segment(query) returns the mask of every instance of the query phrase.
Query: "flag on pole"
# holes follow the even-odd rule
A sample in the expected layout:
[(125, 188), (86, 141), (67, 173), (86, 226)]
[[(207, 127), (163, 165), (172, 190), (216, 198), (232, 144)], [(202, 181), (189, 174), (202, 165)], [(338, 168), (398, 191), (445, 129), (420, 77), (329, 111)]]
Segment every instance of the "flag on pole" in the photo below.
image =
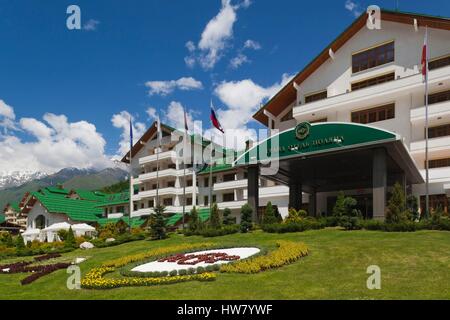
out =
[(427, 77), (428, 71), (428, 33), (427, 26), (425, 32), (424, 43), (422, 49), (421, 65), (422, 69), (422, 74), (424, 78), (424, 82)]
[(184, 110), (184, 122), (185, 130), (186, 134), (187, 134), (189, 130), (188, 126), (187, 115), (185, 107), (183, 110)]
[(224, 130), (221, 125), (216, 115), (212, 101), (211, 102), (211, 106), (210, 104), (211, 109), (211, 113), (210, 118), (213, 126), (217, 129), (223, 133), (224, 133)]

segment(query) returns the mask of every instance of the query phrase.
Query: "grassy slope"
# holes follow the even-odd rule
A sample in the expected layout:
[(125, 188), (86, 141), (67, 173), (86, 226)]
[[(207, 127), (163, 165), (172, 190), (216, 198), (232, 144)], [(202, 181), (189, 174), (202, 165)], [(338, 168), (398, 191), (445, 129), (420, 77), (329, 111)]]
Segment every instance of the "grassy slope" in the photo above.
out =
[[(411, 233), (391, 233), (360, 231), (347, 232), (338, 230), (320, 230), (281, 235), (258, 232), (251, 234), (241, 234), (209, 239), (205, 241), (238, 246), (257, 244), (273, 248), (276, 239), (282, 239), (305, 242), (310, 248), (310, 255), (298, 262), (279, 269), (253, 275), (219, 274), (217, 280), (211, 283), (191, 282), (165, 286), (149, 287), (123, 288), (105, 291), (89, 290), (69, 291), (65, 285), (67, 276), (63, 270), (45, 277), (28, 286), (20, 286), (19, 281), (24, 275), (0, 275), (0, 299), (407, 299), (450, 299), (450, 232), (426, 231)], [(171, 239), (153, 242), (143, 241), (126, 244), (117, 247), (70, 253), (69, 256), (92, 256), (89, 260), (82, 264), (83, 272), (109, 259), (131, 254), (156, 247), (184, 242), (205, 242), (204, 238), (196, 237), (184, 238), (175, 234)], [(367, 290), (366, 285), (366, 267), (373, 264), (380, 266), (382, 273), (382, 290)]]

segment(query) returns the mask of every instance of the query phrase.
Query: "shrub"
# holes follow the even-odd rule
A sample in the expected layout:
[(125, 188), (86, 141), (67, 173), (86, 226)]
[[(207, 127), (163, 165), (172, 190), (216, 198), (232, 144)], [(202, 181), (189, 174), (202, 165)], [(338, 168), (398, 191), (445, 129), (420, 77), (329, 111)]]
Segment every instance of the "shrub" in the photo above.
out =
[(244, 260), (229, 264), (222, 265), (220, 269), (221, 272), (234, 273), (257, 273), (266, 270), (280, 267), (284, 265), (292, 263), (305, 256), (308, 254), (308, 249), (305, 244), (288, 241), (279, 241), (277, 244), (278, 248), (266, 255)]
[(154, 209), (155, 213), (151, 218), (150, 223), (149, 221), (150, 227), (150, 232), (152, 239), (157, 240), (165, 239), (167, 237), (166, 232), (166, 220), (163, 214), (164, 214), (165, 209), (163, 206), (159, 205)]
[(225, 208), (223, 212), (223, 225), (229, 225), (233, 224), (233, 219), (231, 217), (231, 210), (229, 208)]
[(199, 219), (197, 208), (194, 206), (190, 213), (190, 215), (188, 229), (191, 232), (196, 232), (201, 229), (200, 217)]
[(65, 241), (67, 239), (68, 231), (63, 229), (62, 229), (58, 231), (57, 234), (58, 236), (61, 241)]
[(294, 223), (299, 222), (303, 219), (307, 217), (307, 212), (304, 210), (297, 210), (293, 208), (290, 208), (288, 212), (288, 216), (285, 220), (284, 222), (287, 223)]
[(221, 223), (220, 218), (219, 211), (218, 207), (216, 203), (214, 203), (211, 210), (212, 211), (211, 214), (209, 222), (209, 226), (214, 229), (217, 229), (221, 227)]
[(262, 224), (269, 224), (278, 223), (277, 218), (275, 214), (275, 211), (273, 207), (271, 202), (269, 201), (267, 204), (262, 221)]
[(411, 194), (406, 197), (406, 205), (408, 210), (409, 210), (412, 220), (417, 221), (420, 219), (419, 207), (418, 202), (418, 198), (415, 196)]
[(196, 269), (194, 268), (191, 268), (187, 269), (187, 274), (190, 275), (195, 274), (196, 273)]
[(247, 204), (246, 204), (241, 207), (241, 221), (240, 225), (241, 229), (241, 232), (246, 233), (252, 229), (252, 215), (253, 211), (251, 207)]
[(178, 275), (178, 271), (177, 270), (173, 270), (169, 272), (169, 276), (174, 277), (172, 276), (177, 276)]
[(197, 270), (197, 274), (200, 274), (206, 272), (205, 268), (203, 267), (198, 267)]
[(385, 221), (388, 223), (397, 223), (406, 221), (410, 219), (410, 212), (406, 208), (406, 203), (404, 191), (401, 185), (397, 182), (394, 186), (391, 196), (388, 202), (388, 205), (386, 211)]
[(184, 231), (185, 236), (199, 235), (205, 237), (215, 237), (222, 236), (239, 232), (240, 228), (236, 225), (226, 225), (219, 229), (206, 228), (195, 232), (192, 232), (188, 230)]
[(338, 225), (343, 227), (347, 230), (353, 230), (360, 229), (361, 212), (354, 207), (358, 204), (357, 203), (356, 199), (347, 196), (341, 191), (338, 195), (335, 205), (333, 209), (333, 214), (336, 218), (338, 222)]
[(325, 220), (308, 219), (304, 219), (297, 222), (285, 223), (278, 223), (266, 225), (262, 226), (263, 231), (270, 233), (283, 233), (298, 232), (302, 232), (308, 230), (322, 229), (326, 227)]
[(19, 251), (24, 251), (26, 248), (24, 240), (21, 234), (20, 234), (16, 237), (15, 244), (16, 249), (19, 253)]
[(75, 248), (76, 246), (76, 242), (74, 234), (72, 228), (70, 227), (68, 231), (66, 240), (64, 242), (66, 248)]
[(178, 273), (180, 276), (184, 276), (187, 275), (187, 270), (183, 269), (182, 269), (178, 271)]

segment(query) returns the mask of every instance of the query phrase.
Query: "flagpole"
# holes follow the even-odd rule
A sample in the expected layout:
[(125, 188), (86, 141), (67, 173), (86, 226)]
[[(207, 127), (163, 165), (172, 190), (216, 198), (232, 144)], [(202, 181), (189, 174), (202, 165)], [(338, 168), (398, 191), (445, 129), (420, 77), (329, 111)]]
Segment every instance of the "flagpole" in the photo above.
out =
[(425, 160), (426, 180), (426, 184), (425, 189), (426, 187), (425, 206), (425, 215), (428, 219), (429, 215), (429, 176), (428, 145), (428, 141), (429, 137), (428, 130), (429, 125), (428, 112), (428, 58), (429, 60), (428, 53), (428, 30), (426, 25), (426, 46), (425, 51), (426, 49), (425, 70)]
[(187, 148), (186, 144), (187, 135), (185, 131), (184, 138), (183, 158), (183, 203), (182, 228), (184, 231), (185, 227), (185, 220), (186, 200), (186, 154)]
[(132, 149), (133, 145), (132, 122), (131, 115), (130, 118), (130, 142), (129, 163), (129, 181), (130, 185), (128, 186), (130, 187), (129, 194), (130, 192), (129, 199), (129, 212), (128, 219), (129, 231), (131, 234), (131, 214), (133, 210), (133, 196), (134, 192), (132, 178)]
[(157, 134), (157, 142), (156, 155), (157, 165), (156, 178), (157, 182), (156, 197), (156, 207), (160, 206), (159, 205), (159, 150), (161, 146), (160, 133), (160, 131), (159, 133), (161, 127), (160, 124), (160, 119), (158, 115)]
[(214, 146), (213, 145), (213, 129), (211, 126), (211, 140), (210, 147), (211, 145), (210, 154), (210, 163), (209, 182), (209, 198), (210, 216), (212, 213), (212, 190), (213, 186), (212, 176), (213, 158), (213, 153), (212, 151)]

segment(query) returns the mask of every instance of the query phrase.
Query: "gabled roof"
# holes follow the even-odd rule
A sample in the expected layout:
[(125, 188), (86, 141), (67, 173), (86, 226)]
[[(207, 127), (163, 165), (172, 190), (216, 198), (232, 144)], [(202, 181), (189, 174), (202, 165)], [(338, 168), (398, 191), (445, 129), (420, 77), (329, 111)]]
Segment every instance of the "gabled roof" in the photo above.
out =
[(91, 191), (79, 189), (76, 189), (71, 191), (71, 193), (73, 193), (77, 194), (80, 198), (80, 199), (90, 201), (101, 202), (105, 201), (107, 195), (104, 193), (97, 191)]
[(46, 208), (49, 213), (64, 214), (68, 216), (71, 220), (76, 221), (97, 221), (99, 216), (103, 213), (101, 209), (96, 207), (97, 203), (94, 202), (68, 198), (62, 195), (57, 193), (43, 192), (34, 192), (33, 191), (31, 201), (33, 205), (37, 200)]
[[(144, 143), (149, 141), (157, 131), (157, 123), (155, 120), (153, 123), (132, 148), (131, 153), (132, 157), (134, 157), (144, 146), (143, 142)], [(176, 129), (162, 123), (161, 124), (161, 130), (163, 131), (165, 130), (171, 132), (175, 131)], [(123, 157), (121, 161), (125, 163), (129, 163), (129, 150), (126, 155)]]
[[(335, 53), (361, 29), (366, 25), (367, 13), (363, 13), (345, 30), (334, 40), (290, 81), (258, 111), (252, 117), (267, 126), (268, 124), (268, 118), (264, 113), (264, 109), (277, 117), (282, 111), (296, 99), (296, 91), (293, 85), (294, 82), (299, 85), (312, 74), (324, 63), (329, 59), (329, 48)], [(450, 30), (450, 19), (446, 17), (442, 17), (413, 13), (387, 10), (382, 8), (381, 13), (381, 20), (413, 25), (415, 18), (419, 26), (426, 26), (437, 29)]]

